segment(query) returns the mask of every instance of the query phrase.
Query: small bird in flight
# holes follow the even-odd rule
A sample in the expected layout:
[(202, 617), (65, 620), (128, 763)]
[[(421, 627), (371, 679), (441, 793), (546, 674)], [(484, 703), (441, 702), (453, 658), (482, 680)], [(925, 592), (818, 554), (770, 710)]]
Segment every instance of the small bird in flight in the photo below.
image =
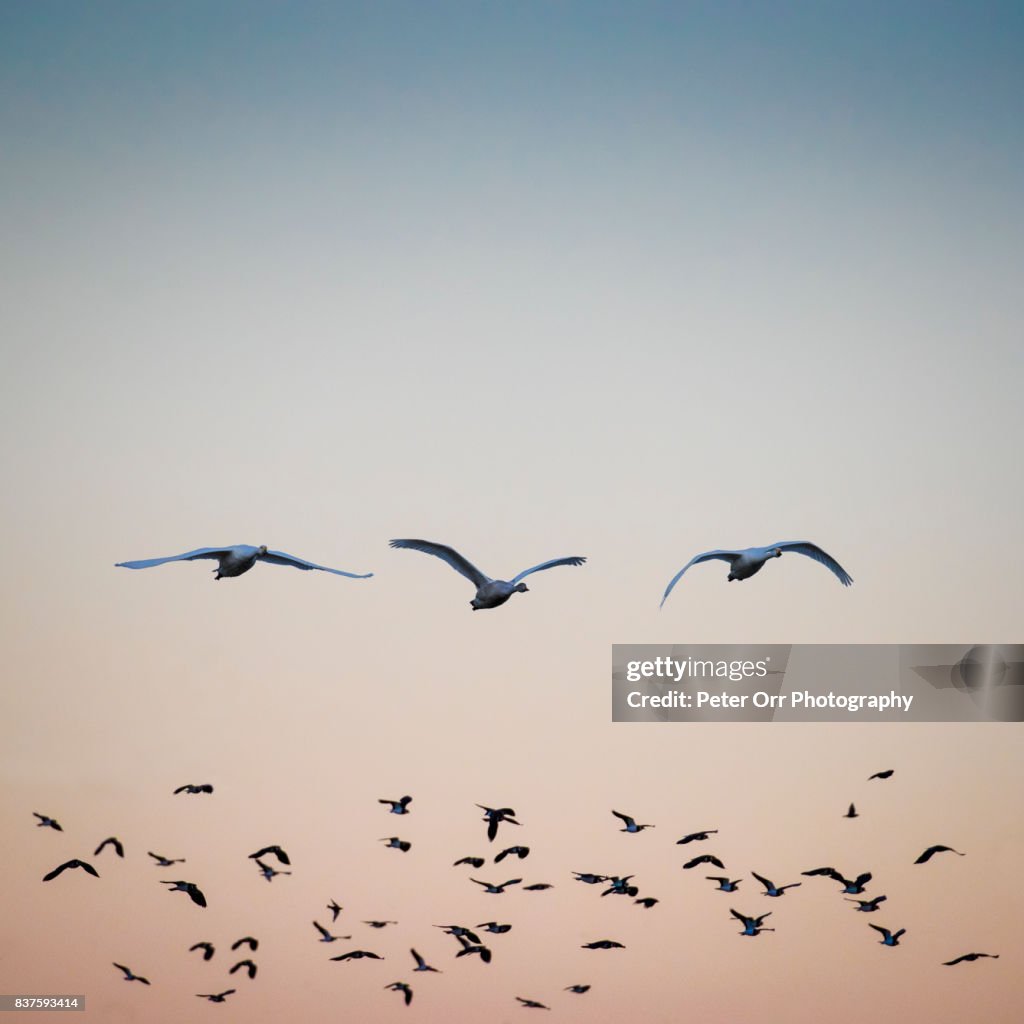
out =
[(514, 825), (521, 825), (515, 818), (515, 813), (514, 809), (508, 808), (492, 808), (477, 804), (476, 806), (485, 811), (484, 821), (488, 822), (487, 836), (489, 841), (493, 841), (497, 833), (498, 825), (502, 822), (507, 822)]
[(907, 931), (904, 927), (894, 933), (887, 929), (877, 925), (869, 923), (869, 926), (884, 936), (879, 944), (883, 944), (889, 946), (895, 946), (899, 944), (900, 937)]
[(351, 939), (351, 936), (337, 936), (332, 934), (315, 920), (312, 922), (317, 931), (321, 934), (321, 938), (319, 941), (328, 943), (340, 940), (347, 940)]
[(98, 856), (107, 845), (111, 845), (118, 857), (123, 858), (124, 854), (123, 844), (115, 837), (109, 837), (99, 844), (94, 852), (94, 856)]
[(473, 583), (476, 588), (476, 594), (470, 603), (473, 610), (495, 608), (505, 603), (515, 593), (529, 592), (527, 586), (521, 582), (529, 574), (563, 565), (580, 566), (586, 561), (585, 557), (573, 556), (549, 560), (521, 572), (510, 581), (496, 580), (489, 578), (451, 547), (438, 543), (416, 539), (396, 539), (390, 541), (390, 547), (417, 550), (440, 558)]
[(890, 769), (875, 773), (868, 777), (868, 781), (876, 779), (889, 779), (894, 773), (894, 769)]
[(847, 818), (855, 818), (859, 817), (854, 804), (851, 802), (847, 811), (843, 816)]
[(64, 831), (57, 820), (48, 816), (36, 812), (32, 812), (34, 816), (38, 818), (37, 827), (48, 827), (58, 831)]
[(867, 901), (852, 899), (847, 898), (847, 901), (859, 904), (855, 909), (855, 912), (864, 912), (868, 913), (877, 911), (880, 903), (886, 901), (887, 897), (884, 895), (880, 895), (871, 900)]
[(225, 1002), (227, 996), (233, 994), (237, 991), (233, 989), (229, 990), (226, 990), (218, 994), (197, 994), (197, 997), (206, 999), (212, 1002), (219, 1003)]
[(634, 899), (634, 903), (642, 906), (646, 909), (650, 909), (660, 901), (656, 898), (650, 897)]
[(490, 964), (492, 957), (492, 953), (489, 948), (481, 944), (476, 940), (471, 941), (468, 937), (460, 934), (456, 936), (462, 948), (456, 955), (456, 958), (473, 955), (479, 955), (480, 959), (486, 964)]
[(95, 877), (99, 877), (98, 872), (88, 863), (77, 858), (75, 858), (65, 862), (43, 876), (43, 881), (48, 881), (54, 879), (67, 869), (81, 868), (87, 873)]
[(168, 867), (178, 863), (184, 863), (186, 862), (184, 858), (176, 859), (172, 859), (147, 851), (148, 855), (156, 861), (156, 866), (163, 867)]
[(375, 953), (362, 950), (353, 950), (341, 955), (329, 958), (333, 961), (344, 961), (368, 958), (378, 960), (385, 959)]
[(385, 989), (397, 992), (402, 992), (404, 996), (404, 1003), (407, 1007), (411, 1003), (413, 996), (413, 991), (407, 983), (401, 982), (394, 982), (384, 987)]
[(723, 876), (705, 876), (708, 880), (712, 880), (718, 882), (718, 891), (729, 892), (736, 891), (741, 880), (731, 880)]
[(625, 827), (619, 830), (623, 832), (637, 833), (647, 828), (656, 827), (648, 824), (639, 824), (631, 817), (618, 811), (612, 810), (612, 814), (622, 820)]
[(744, 925), (744, 930), (741, 934), (747, 936), (757, 936), (763, 931), (774, 931), (774, 928), (766, 928), (762, 926), (762, 922), (769, 916), (771, 916), (771, 911), (758, 917), (752, 917), (744, 915), (733, 909), (730, 909), (730, 914)]
[(229, 971), (229, 974), (233, 974), (237, 971), (242, 968), (246, 969), (250, 980), (256, 976), (257, 970), (257, 965), (250, 959), (244, 959), (235, 964)]
[(460, 939), (464, 937), (469, 939), (472, 943), (479, 943), (480, 941), (477, 935), (466, 927), (458, 925), (445, 925), (443, 926), (434, 926), (444, 930), (448, 934)]
[(500, 924), (491, 920), (490, 922), (482, 923), (476, 927), (484, 928), (487, 932), (495, 934), (504, 934), (511, 930), (512, 926), (511, 924)]
[(411, 848), (411, 842), (402, 840), (398, 837), (394, 836), (393, 837), (383, 838), (379, 840), (388, 844), (388, 848), (397, 849), (403, 852), (408, 852)]
[(717, 834), (718, 830), (712, 829), (689, 833), (677, 841), (676, 845), (683, 845), (688, 844), (694, 841), (703, 841), (708, 839), (710, 835)]
[(380, 929), (390, 925), (397, 924), (397, 921), (385, 920), (366, 920), (361, 922), (373, 928)]
[(791, 883), (777, 888), (770, 880), (752, 871), (752, 876), (765, 886), (765, 890), (764, 895), (772, 897), (781, 897), (787, 889), (800, 886), (803, 883)]
[(727, 577), (728, 581), (747, 579), (759, 572), (770, 558), (777, 558), (787, 551), (799, 553), (814, 559), (830, 570), (844, 586), (850, 586), (853, 580), (837, 561), (825, 551), (813, 543), (800, 541), (786, 541), (773, 544), (769, 546), (735, 550), (716, 549), (694, 556), (669, 582), (661, 602), (662, 607), (677, 582), (692, 565), (715, 559), (729, 561), (731, 568)]
[(327, 907), (332, 913), (332, 923), (336, 921), (339, 914), (343, 909), (333, 898)]
[(942, 963), (946, 966), (952, 966), (964, 962), (972, 962), (982, 958), (999, 958), (999, 954), (992, 954), (972, 952), (960, 956), (950, 961)]
[(549, 1010), (551, 1008), (537, 1001), (516, 996), (516, 1000), (525, 1008), (535, 1008)]
[(503, 893), (506, 887), (523, 882), (521, 878), (512, 879), (500, 884), (486, 882), (480, 881), (474, 878), (469, 879), (484, 888), (486, 893), (497, 894)]
[(530, 854), (530, 848), (525, 846), (517, 845), (503, 850), (494, 857), (494, 863), (499, 863), (507, 857), (513, 855), (522, 860)]
[(207, 901), (205, 896), (195, 883), (180, 880), (176, 881), (162, 880), (162, 884), (167, 884), (172, 887), (169, 891), (181, 891), (187, 893), (191, 900), (196, 904), (202, 907), (207, 907)]
[(129, 982), (134, 981), (138, 981), (148, 986), (150, 985), (149, 980), (144, 977), (134, 974), (128, 967), (114, 962), (113, 965), (124, 973), (124, 980)]
[(922, 852), (914, 862), (916, 864), (922, 864), (927, 862), (936, 854), (942, 852), (952, 852), (959, 856), (964, 856), (966, 855), (950, 847), (943, 845), (934, 845)]
[(590, 990), (591, 986), (590, 984), (575, 984), (565, 988), (564, 990), (578, 994), (583, 994)]
[(612, 876), (606, 880), (611, 883), (608, 889), (604, 890), (601, 894), (602, 897), (611, 894), (619, 894), (634, 897), (638, 894), (638, 887), (627, 884), (634, 877), (632, 874), (628, 876)]
[(142, 569), (176, 561), (189, 561), (207, 559), (217, 561), (218, 567), (215, 571), (215, 581), (227, 577), (237, 577), (248, 571), (260, 560), (271, 564), (290, 566), (304, 571), (318, 570), (356, 579), (370, 578), (374, 574), (357, 574), (322, 566), (282, 552), (269, 550), (266, 546), (235, 545), (218, 548), (203, 548), (172, 556), (116, 563), (116, 567), (123, 567), (131, 569)]
[(612, 940), (604, 939), (584, 944), (579, 948), (592, 949), (601, 949), (605, 950), (617, 948), (622, 949), (627, 948), (622, 944)]
[(277, 875), (291, 875), (292, 871), (284, 871), (276, 869), (257, 858), (255, 861), (261, 875), (270, 883)]
[(609, 876), (600, 875), (592, 873), (582, 873), (573, 871), (576, 880), (588, 884), (600, 884), (609, 880)]
[(453, 866), (458, 866), (466, 864), (476, 869), (481, 868), (485, 862), (485, 858), (481, 857), (477, 857), (465, 856), (453, 863)]
[(189, 952), (201, 949), (203, 952), (203, 960), (208, 961), (212, 958), (215, 952), (215, 947), (209, 942), (203, 941), (195, 944), (189, 948)]
[(427, 964), (424, 959), (415, 949), (411, 948), (410, 952), (417, 965), (414, 969), (414, 971), (421, 972), (430, 972), (441, 973), (438, 969)]
[(247, 856), (250, 859), (258, 859), (272, 853), (278, 859), (280, 863), (290, 866), (291, 862), (286, 852), (278, 845), (271, 845), (263, 848)]
[(248, 945), (251, 951), (253, 952), (257, 951), (259, 945), (258, 940), (251, 936), (247, 936), (237, 940), (232, 944), (231, 949), (233, 952), (243, 945)]
[(187, 784), (181, 786), (174, 790), (174, 796), (184, 792), (190, 794), (213, 793), (213, 786), (210, 784)]
[(802, 872), (803, 876), (825, 876), (839, 882), (843, 885), (842, 893), (850, 895), (857, 895), (864, 892), (864, 887), (873, 877), (870, 872), (862, 873), (853, 881), (847, 879), (833, 868), (828, 867)]
[(691, 869), (703, 864), (711, 864), (720, 869), (725, 869), (725, 865), (720, 859), (713, 855), (705, 854), (693, 858), (683, 865), (683, 869)]
[(553, 885), (549, 883), (532, 883), (534, 884), (527, 885), (523, 887), (523, 891), (542, 891), (547, 890), (553, 887)]
[(402, 797), (397, 801), (386, 799), (379, 799), (378, 803), (390, 805), (390, 813), (402, 815), (410, 813), (408, 809), (408, 805), (411, 801), (412, 797), (407, 795)]

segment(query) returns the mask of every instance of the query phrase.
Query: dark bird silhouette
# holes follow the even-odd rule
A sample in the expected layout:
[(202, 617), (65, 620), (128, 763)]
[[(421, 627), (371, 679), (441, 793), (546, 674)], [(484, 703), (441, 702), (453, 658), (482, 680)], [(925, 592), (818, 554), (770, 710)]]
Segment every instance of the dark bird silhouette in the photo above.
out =
[(249, 859), (254, 859), (256, 860), (269, 854), (273, 854), (280, 862), (290, 867), (291, 862), (286, 852), (278, 845), (271, 845), (263, 848), (249, 855)]
[(488, 822), (487, 836), (489, 841), (493, 841), (497, 833), (498, 825), (502, 822), (507, 822), (514, 825), (521, 825), (515, 818), (515, 811), (510, 808), (491, 808), (477, 804), (477, 806), (485, 811), (484, 821)]
[(500, 884), (485, 882), (472, 878), (470, 880), (484, 888), (486, 893), (497, 894), (503, 893), (506, 887), (521, 883), (522, 879), (518, 878), (509, 880)]
[(244, 959), (235, 964), (229, 971), (230, 975), (234, 973), (241, 968), (246, 968), (249, 980), (255, 978), (257, 971), (257, 965), (250, 959)]
[(197, 994), (197, 997), (206, 999), (212, 1002), (219, 1003), (225, 1002), (227, 996), (234, 994), (237, 990), (232, 989), (216, 994)]
[(398, 800), (380, 799), (377, 801), (382, 804), (386, 804), (390, 805), (390, 813), (402, 815), (409, 813), (408, 808), (408, 804), (413, 800), (411, 796), (405, 795)]
[(500, 863), (502, 860), (511, 855), (517, 856), (520, 860), (528, 856), (530, 852), (530, 848), (525, 846), (517, 845), (505, 849), (495, 856), (494, 863)]
[(612, 876), (606, 880), (611, 883), (608, 889), (604, 890), (601, 894), (602, 897), (611, 894), (620, 894), (632, 897), (638, 895), (638, 888), (627, 883), (634, 877), (632, 874), (628, 876)]
[(434, 542), (416, 539), (395, 539), (390, 541), (390, 547), (415, 550), (441, 558), (476, 586), (476, 594), (470, 603), (473, 610), (494, 608), (503, 604), (515, 593), (529, 592), (527, 586), (521, 582), (527, 575), (562, 565), (577, 566), (584, 564), (586, 557), (572, 556), (554, 559), (541, 563), (519, 573), (509, 581), (491, 579), (451, 547)]
[(87, 873), (95, 877), (99, 877), (98, 872), (88, 863), (77, 858), (75, 858), (65, 862), (43, 876), (43, 882), (54, 879), (67, 869), (81, 868)]
[(237, 940), (232, 944), (231, 949), (233, 952), (243, 945), (248, 945), (250, 950), (253, 952), (257, 951), (259, 945), (258, 940), (250, 936), (246, 936)]
[(184, 863), (186, 862), (184, 858), (172, 859), (147, 851), (148, 855), (156, 861), (156, 866), (163, 867), (168, 867), (178, 863)]
[(588, 884), (600, 884), (609, 880), (607, 876), (590, 873), (582, 873), (573, 871), (576, 880)]
[(408, 852), (411, 848), (411, 842), (402, 840), (398, 837), (394, 836), (393, 837), (383, 838), (379, 840), (388, 844), (388, 848), (393, 849), (397, 849), (403, 852)]
[(94, 856), (98, 856), (107, 845), (112, 845), (114, 850), (118, 857), (123, 858), (124, 854), (123, 844), (115, 837), (109, 837), (99, 844), (94, 852)]
[(619, 830), (630, 833), (637, 833), (647, 828), (656, 827), (649, 824), (639, 824), (630, 816), (614, 810), (610, 812), (618, 818), (623, 821), (625, 827)]
[(485, 858), (481, 857), (475, 857), (465, 856), (453, 863), (453, 866), (458, 866), (466, 864), (477, 870), (485, 864)]
[(215, 948), (209, 941), (201, 941), (188, 948), (190, 952), (199, 949), (203, 950), (203, 960), (206, 961), (210, 960), (213, 956), (215, 952)]
[(535, 1008), (549, 1010), (551, 1008), (537, 1001), (516, 996), (516, 1000), (525, 1008)]
[(351, 936), (335, 936), (315, 920), (312, 923), (322, 937), (319, 941), (328, 943), (340, 940), (347, 940), (351, 939)]
[(768, 879), (752, 871), (751, 875), (765, 887), (764, 895), (772, 897), (781, 897), (787, 889), (800, 886), (803, 883), (793, 883), (777, 887)]
[(677, 841), (676, 845), (685, 845), (695, 841), (703, 841), (708, 839), (710, 835), (718, 833), (715, 828), (710, 830), (703, 830), (691, 833), (686, 835)]
[(569, 986), (564, 989), (566, 991), (572, 992), (576, 994), (583, 994), (590, 990), (591, 986), (590, 984), (574, 984), (576, 985)]
[(332, 923), (336, 921), (338, 915), (343, 909), (333, 898), (332, 901), (326, 906), (332, 913)]
[(860, 817), (856, 810), (855, 805), (851, 802), (847, 811), (843, 816), (847, 818), (855, 818)]
[(58, 831), (64, 831), (57, 820), (48, 816), (36, 812), (32, 812), (34, 816), (38, 818), (37, 827), (48, 827)]
[(847, 901), (859, 904), (855, 909), (856, 912), (872, 912), (877, 911), (880, 903), (886, 901), (887, 897), (884, 895), (880, 895), (871, 900), (867, 901), (852, 899), (847, 898)]
[(410, 952), (417, 965), (414, 969), (414, 971), (423, 972), (430, 972), (441, 973), (438, 969), (426, 963), (422, 956), (413, 948), (411, 948)]
[(213, 786), (210, 784), (187, 784), (181, 786), (174, 790), (174, 796), (184, 792), (190, 794), (213, 793)]
[(403, 993), (406, 1007), (411, 1003), (413, 996), (413, 991), (407, 983), (401, 982), (395, 982), (385, 986), (385, 989)]
[(476, 927), (484, 928), (487, 932), (495, 934), (504, 934), (511, 930), (512, 926), (511, 924), (500, 924), (491, 920), (491, 922), (481, 923)]
[(261, 875), (270, 883), (277, 875), (291, 875), (292, 871), (284, 871), (276, 869), (257, 858), (255, 861)]
[(375, 929), (380, 929), (393, 924), (397, 924), (397, 921), (385, 920), (366, 920), (361, 922)]
[(645, 898), (634, 899), (634, 903), (642, 906), (646, 909), (650, 909), (660, 901), (656, 898), (649, 897)]
[(471, 941), (466, 935), (455, 935), (463, 949), (456, 954), (456, 958), (473, 955), (478, 955), (483, 962), (489, 964), (492, 958), (492, 953), (489, 948), (481, 944), (477, 940)]
[(805, 876), (826, 876), (841, 883), (843, 887), (842, 892), (849, 895), (857, 895), (864, 892), (864, 887), (873, 877), (870, 872), (859, 874), (856, 879), (851, 881), (838, 872), (833, 868), (827, 867), (801, 873)]
[(329, 958), (333, 961), (344, 961), (368, 958), (378, 960), (383, 960), (384, 958), (377, 954), (372, 952), (361, 950), (353, 950), (341, 955)]
[(888, 770), (882, 771), (873, 774), (869, 776), (868, 781), (876, 779), (889, 779), (894, 773), (893, 768)]
[(134, 981), (138, 981), (148, 986), (150, 985), (149, 980), (144, 977), (136, 975), (127, 967), (117, 963), (113, 963), (113, 965), (124, 973), (124, 980), (129, 982)]
[(443, 926), (434, 926), (444, 930), (448, 934), (460, 939), (464, 937), (469, 939), (473, 943), (479, 943), (480, 941), (477, 935), (466, 927), (457, 925), (445, 925)]
[(734, 909), (730, 909), (730, 914), (744, 925), (744, 931), (740, 934), (748, 936), (756, 936), (763, 931), (774, 931), (774, 929), (763, 927), (762, 923), (772, 913), (769, 912), (758, 917), (753, 917), (742, 914)]
[(579, 948), (594, 949), (601, 949), (606, 950), (616, 948), (626, 948), (624, 945), (615, 941), (604, 939), (584, 944)]
[(718, 891), (729, 892), (736, 891), (741, 880), (731, 880), (723, 876), (705, 876), (708, 880), (712, 880), (718, 883)]
[(913, 862), (916, 864), (922, 864), (927, 862), (936, 854), (942, 852), (952, 852), (959, 856), (964, 856), (966, 855), (950, 847), (943, 845), (935, 845), (928, 848), (920, 854), (918, 858)]
[(304, 571), (317, 570), (356, 579), (370, 578), (373, 574), (358, 574), (326, 567), (280, 551), (268, 550), (266, 545), (255, 546), (242, 544), (224, 547), (195, 549), (178, 555), (116, 563), (116, 567), (125, 567), (131, 569), (142, 569), (175, 561), (214, 560), (218, 562), (218, 567), (215, 571), (215, 580), (240, 576), (251, 569), (258, 561), (293, 567)]
[(195, 883), (180, 880), (176, 881), (162, 880), (162, 884), (167, 884), (172, 887), (170, 891), (181, 891), (187, 893), (191, 900), (196, 904), (202, 907), (207, 907), (207, 901), (205, 896)]
[(693, 858), (683, 865), (683, 869), (691, 869), (703, 864), (711, 864), (720, 869), (725, 869), (724, 863), (714, 855), (704, 854)]
[(899, 944), (900, 937), (907, 931), (904, 927), (894, 933), (887, 929), (877, 925), (869, 923), (869, 927), (880, 933), (883, 937), (879, 944), (883, 944), (889, 946), (895, 946)]
[(964, 962), (972, 962), (982, 958), (999, 958), (999, 954), (992, 954), (972, 952), (960, 956), (950, 961), (942, 963), (946, 966), (952, 966)]
[(541, 891), (549, 889), (554, 886), (550, 883), (532, 883), (534, 884), (527, 885), (523, 887), (523, 891)]

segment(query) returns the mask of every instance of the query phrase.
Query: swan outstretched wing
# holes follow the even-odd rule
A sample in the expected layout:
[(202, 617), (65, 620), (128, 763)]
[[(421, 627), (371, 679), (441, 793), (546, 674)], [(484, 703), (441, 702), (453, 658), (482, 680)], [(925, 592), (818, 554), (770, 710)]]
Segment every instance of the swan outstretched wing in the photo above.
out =
[(273, 564), (291, 566), (304, 571), (313, 570), (319, 570), (351, 578), (362, 579), (373, 577), (373, 573), (359, 574), (331, 568), (314, 563), (283, 552), (269, 550), (258, 559)]
[(739, 556), (739, 552), (716, 549), (702, 553), (692, 558), (670, 581), (665, 591), (659, 607), (663, 606), (677, 582), (691, 566), (706, 561), (716, 559), (727, 561), (731, 563)]
[(232, 548), (203, 548), (172, 556), (116, 563), (116, 567), (124, 567), (132, 569), (141, 569), (155, 566), (169, 562), (185, 560), (210, 559), (220, 560), (231, 552)]
[(585, 563), (586, 558), (582, 556), (569, 556), (543, 562), (516, 575), (510, 582), (514, 584), (517, 583), (527, 576), (533, 573), (562, 565), (579, 566)]
[(809, 542), (789, 541), (787, 542), (778, 542), (769, 547), (787, 551), (794, 551), (806, 555), (827, 567), (840, 581), (845, 586), (852, 585), (853, 579), (833, 557), (816, 545)]
[(394, 539), (390, 541), (390, 547), (398, 549), (403, 548), (415, 550), (441, 558), (454, 569), (473, 583), (478, 588), (492, 581), (463, 556), (452, 548), (446, 545), (419, 539)]

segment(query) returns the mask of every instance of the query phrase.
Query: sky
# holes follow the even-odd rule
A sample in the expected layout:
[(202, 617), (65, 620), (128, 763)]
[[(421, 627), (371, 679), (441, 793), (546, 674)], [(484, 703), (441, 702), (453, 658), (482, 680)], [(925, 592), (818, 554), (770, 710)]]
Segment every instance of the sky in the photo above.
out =
[[(169, 1022), (199, 1017), (195, 994), (236, 987), (217, 1019), (518, 1020), (522, 995), (572, 1022), (624, 1017), (854, 1022), (880, 1014), (933, 1021), (1018, 1021), (1024, 1002), (1015, 876), (1024, 850), (1020, 725), (611, 723), (612, 643), (978, 643), (1019, 641), (1024, 560), (1018, 545), (1021, 469), (1024, 16), (1017, 4), (297, 3), (65, 4), (0, 2), (0, 461), (6, 558), (0, 596), (5, 684), (0, 692), (0, 992), (80, 992), (95, 1020)], [(586, 555), (586, 566), (550, 570), (498, 610), (471, 612), (472, 587), (438, 560), (386, 545), (395, 536), (449, 542), (496, 578), (559, 555)], [(214, 586), (202, 561), (129, 573), (113, 563), (232, 543), (261, 544), (374, 578), (362, 581), (265, 565)], [(745, 583), (727, 586), (722, 563), (694, 567), (659, 612), (664, 585), (698, 551), (810, 539), (834, 554), (856, 581), (846, 589), (812, 560), (786, 557)], [(856, 916), (827, 880), (807, 878), (782, 901), (759, 897), (750, 870), (785, 883), (822, 864), (874, 874), (889, 911)], [(453, 860), (496, 852), (503, 840), (531, 846), (529, 859), (471, 873), (554, 883), (550, 891), (484, 895)], [(703, 847), (747, 879), (734, 899), (682, 867), (681, 834), (719, 828)], [(512, 922), (484, 966), (430, 925)], [(178, 870), (208, 893), (206, 911), (163, 888), (145, 850), (188, 858)], [(650, 912), (572, 881), (571, 870), (635, 875)], [(263, 882), (246, 854), (273, 842), (290, 852), (294, 875)], [(231, 941), (259, 935), (257, 979), (228, 978)], [(476, 803), (516, 808), (521, 822), (488, 845)], [(772, 913), (777, 932), (742, 941), (728, 908)], [(39, 878), (72, 855), (94, 862), (102, 877)], [(330, 898), (346, 907), (335, 928), (353, 943), (316, 944)], [(909, 929), (899, 949), (881, 948), (867, 921)], [(339, 948), (377, 949), (386, 962), (329, 963)], [(409, 817), (390, 817), (377, 799), (413, 795)], [(940, 962), (973, 949), (1001, 957), (945, 969)], [(125, 841), (126, 860), (91, 851), (111, 833)], [(657, 827), (622, 835), (612, 807)], [(933, 842), (967, 852), (912, 865)], [(213, 796), (171, 796), (185, 782), (213, 782)], [(113, 960), (151, 978), (151, 988), (122, 982)], [(445, 973), (412, 974), (411, 945)], [(208, 965), (187, 947), (207, 938), (219, 948)], [(65, 832), (34, 828), (33, 810), (57, 817)], [(406, 855), (377, 842), (395, 832), (414, 843)], [(623, 941), (626, 950), (580, 950), (599, 937)], [(383, 985), (411, 981), (411, 1008)]]

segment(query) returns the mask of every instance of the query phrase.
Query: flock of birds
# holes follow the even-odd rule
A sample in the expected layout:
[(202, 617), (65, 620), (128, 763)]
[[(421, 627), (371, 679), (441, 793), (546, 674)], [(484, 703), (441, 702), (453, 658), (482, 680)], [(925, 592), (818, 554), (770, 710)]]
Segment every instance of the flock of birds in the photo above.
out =
[[(452, 923), (434, 925), (457, 942), (456, 959), (476, 957), (485, 964), (491, 964), (494, 952), (480, 934), (503, 935), (512, 930), (513, 924), (491, 920), (471, 925)], [(830, 865), (802, 871), (804, 877), (824, 877), (840, 884), (839, 893), (861, 913), (876, 913), (889, 898), (884, 893), (861, 899), (874, 875), (867, 870), (850, 879)], [(633, 874), (624, 875), (571, 871), (573, 880), (584, 885), (601, 887), (600, 897), (624, 896), (648, 911), (661, 901), (655, 896), (641, 896)], [(281, 844), (269, 844), (248, 855), (267, 881), (291, 873), (269, 863), (269, 858), (290, 869), (292, 860)], [(514, 808), (479, 804), (488, 842), (494, 842), (503, 826), (521, 826)], [(502, 895), (513, 887), (538, 892), (554, 888), (550, 882), (525, 883), (521, 876), (497, 882), (469, 876), (469, 881), (481, 887), (485, 894)], [(754, 937), (777, 930), (764, 924), (773, 912), (751, 913), (729, 906), (729, 915), (742, 926), (739, 936)], [(761, 886), (760, 896), (776, 899), (803, 885), (799, 880), (779, 885), (766, 876), (750, 870), (751, 877)], [(172, 892), (184, 892), (198, 908), (207, 908), (207, 897), (196, 883), (181, 879), (159, 879)], [(60, 864), (42, 877), (48, 883), (70, 870), (78, 869), (95, 878), (101, 877), (92, 863), (76, 857)], [(386, 957), (358, 945), (328, 959), (335, 962), (380, 961)], [(725, 863), (713, 853), (691, 855), (682, 865), (683, 871), (711, 867), (725, 871)], [(614, 809), (610, 811), (621, 823), (620, 831), (633, 836), (656, 826)], [(879, 945), (896, 948), (908, 930), (867, 923), (880, 936)], [(745, 879), (724, 874), (703, 876), (720, 892), (736, 894)], [(531, 847), (517, 844), (505, 847), (490, 859), (496, 865), (511, 857), (521, 862), (530, 857)], [(312, 924), (320, 943), (353, 942), (353, 936), (336, 934), (314, 917)], [(397, 799), (379, 798), (390, 814), (404, 816), (411, 813), (412, 796), (406, 795)], [(966, 854), (942, 843), (924, 849), (913, 864), (924, 865), (937, 855), (947, 853), (962, 857)], [(624, 942), (602, 936), (581, 944), (582, 949), (598, 951), (626, 949)], [(708, 842), (719, 830), (709, 828), (688, 832), (675, 842), (680, 846)], [(428, 963), (415, 947), (409, 947), (413, 973), (441, 973), (441, 969)], [(1000, 954), (970, 951), (941, 962), (950, 967), (985, 958), (998, 959)], [(405, 1006), (411, 1004), (415, 992), (407, 980), (395, 980), (383, 988), (401, 995)], [(229, 968), (229, 976), (242, 971), (249, 980), (255, 979), (259, 967), (249, 955)], [(99, 843), (92, 856), (99, 857), (109, 846), (118, 858), (125, 858), (124, 844), (114, 835)], [(127, 981), (150, 986), (150, 979), (121, 962), (111, 962)], [(468, 866), (476, 872), (486, 866), (487, 857), (463, 856), (454, 861), (452, 867)], [(174, 794), (213, 794), (212, 784), (187, 784), (174, 789)], [(214, 958), (215, 946), (204, 939), (188, 947), (190, 953), (200, 952), (204, 962)], [(196, 993), (197, 997), (220, 1004), (238, 991), (234, 987), (215, 992)], [(247, 935), (231, 944), (232, 953), (247, 945), (250, 954), (259, 950), (259, 940)], [(57, 819), (34, 811), (37, 827), (63, 831)], [(515, 996), (522, 1008), (550, 1010), (551, 1006), (535, 998)], [(184, 858), (171, 858), (147, 850), (158, 868), (186, 862)], [(395, 920), (368, 919), (360, 922), (375, 931), (399, 924)], [(408, 853), (412, 843), (395, 836), (383, 840), (391, 848)], [(326, 905), (334, 927), (344, 908), (333, 898)], [(577, 982), (563, 987), (565, 992), (583, 996), (593, 985)], [(893, 768), (872, 774), (868, 781), (892, 778)]]
[[(389, 541), (392, 548), (414, 550), (440, 558), (474, 585), (476, 592), (470, 604), (473, 610), (496, 608), (508, 601), (514, 593), (526, 593), (529, 589), (523, 581), (529, 575), (560, 566), (582, 566), (587, 558), (580, 556), (570, 556), (548, 560), (518, 573), (511, 580), (494, 579), (488, 576), (452, 547), (435, 542), (418, 539), (396, 539)], [(116, 563), (119, 568), (142, 569), (177, 561), (212, 560), (217, 562), (214, 578), (237, 577), (250, 570), (258, 562), (289, 566), (305, 571), (319, 570), (355, 579), (368, 579), (373, 573), (360, 574), (327, 567), (283, 552), (269, 550), (266, 546), (235, 545), (216, 548), (200, 548), (177, 555)], [(701, 553), (690, 560), (669, 582), (661, 601), (662, 606), (679, 580), (692, 565), (711, 560), (726, 560), (730, 565), (728, 581), (747, 579), (759, 572), (770, 559), (781, 557), (784, 552), (795, 552), (811, 558), (828, 568), (845, 587), (853, 582), (852, 578), (834, 558), (815, 544), (804, 541), (785, 541), (767, 546), (733, 550), (718, 549)]]

